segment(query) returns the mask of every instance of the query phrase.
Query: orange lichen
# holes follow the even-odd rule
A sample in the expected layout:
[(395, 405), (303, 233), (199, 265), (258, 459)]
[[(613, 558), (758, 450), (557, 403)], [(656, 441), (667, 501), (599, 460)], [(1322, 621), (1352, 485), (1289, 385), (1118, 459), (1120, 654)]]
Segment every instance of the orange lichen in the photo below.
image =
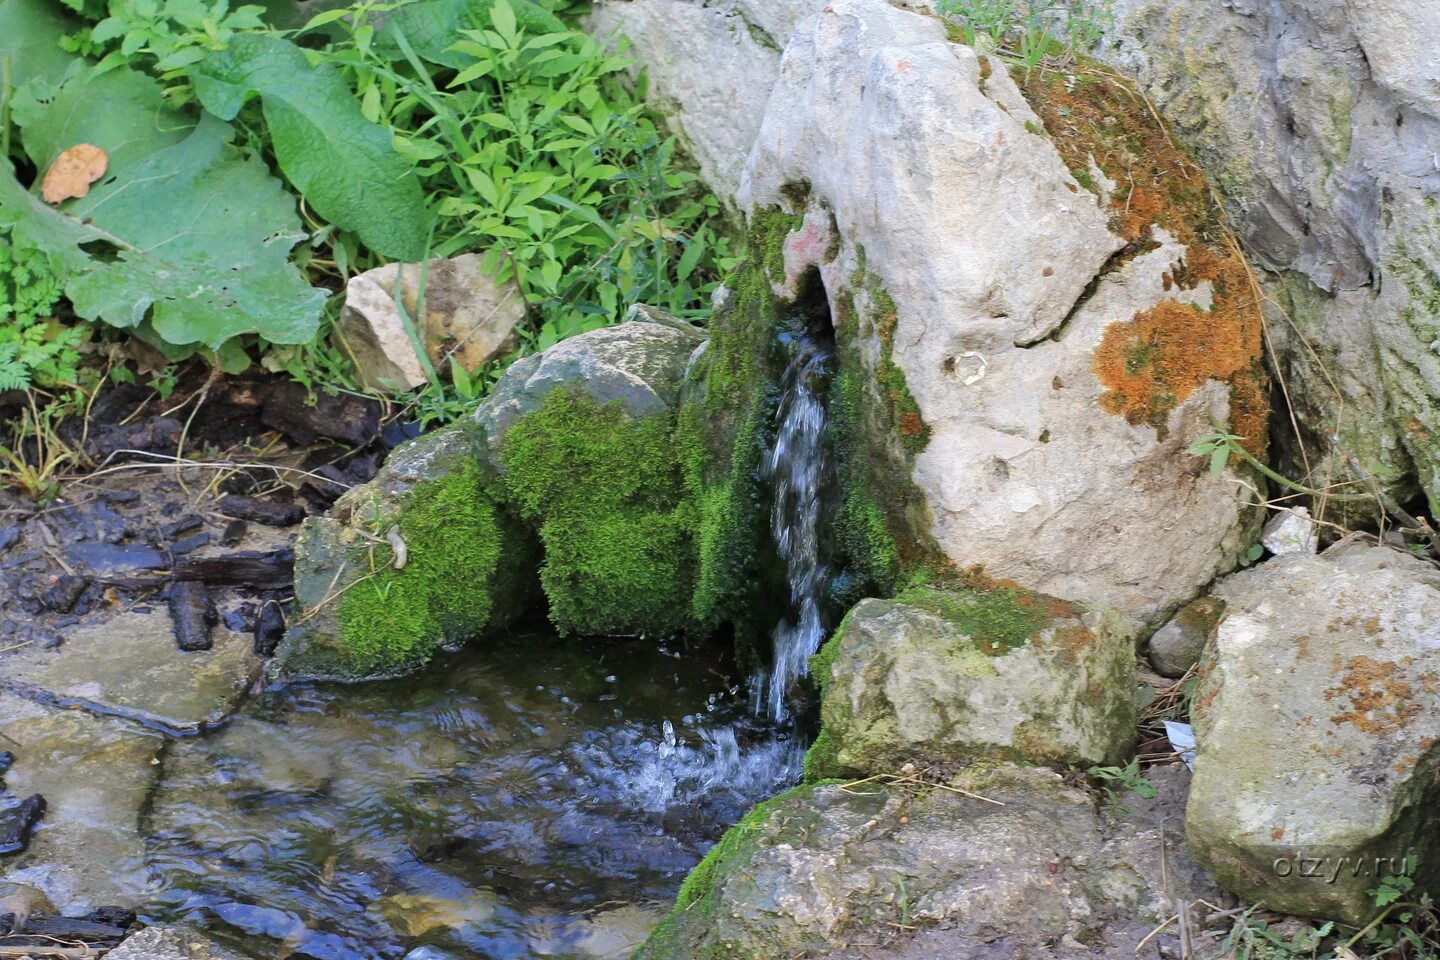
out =
[(1345, 672), (1338, 684), (1327, 690), (1324, 696), (1327, 701), (1348, 699), (1349, 703), (1330, 719), (1335, 724), (1349, 723), (1366, 734), (1386, 735), (1398, 732), (1409, 726), (1420, 712), (1420, 704), (1412, 697), (1412, 686), (1401, 677), (1395, 662), (1378, 661), (1366, 656), (1358, 656), (1350, 659), (1342, 668)]
[(1109, 196), (1111, 226), (1127, 242), (1121, 260), (1155, 248), (1154, 228), (1158, 226), (1186, 247), (1185, 259), (1163, 278), (1164, 290), (1193, 290), (1208, 283), (1212, 295), (1208, 310), (1169, 299), (1107, 329), (1094, 355), (1094, 370), (1105, 389), (1101, 407), (1136, 424), (1150, 424), (1163, 436), (1170, 412), (1207, 381), (1223, 382), (1230, 387), (1231, 430), (1251, 453), (1263, 457), (1267, 445), (1268, 388), (1261, 360), (1262, 338), (1260, 303), (1252, 276), (1227, 228), (1202, 172), (1176, 144), (1144, 99), (1123, 81), (1102, 69), (1081, 64), (1074, 76), (1031, 70), (1023, 80), (1024, 90), (1068, 168), (1079, 172), (1098, 166), (1113, 186)]

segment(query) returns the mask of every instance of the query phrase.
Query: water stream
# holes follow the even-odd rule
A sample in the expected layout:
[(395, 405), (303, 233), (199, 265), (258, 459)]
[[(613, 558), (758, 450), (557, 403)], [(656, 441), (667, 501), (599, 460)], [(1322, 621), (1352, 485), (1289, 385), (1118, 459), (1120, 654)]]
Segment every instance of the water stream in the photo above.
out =
[(742, 684), (705, 656), (644, 642), (561, 640), (535, 635), (465, 653), (409, 680), (353, 687), (321, 686), (286, 689), (255, 700), (227, 727), (204, 738), (173, 743), (148, 819), (149, 872), (162, 888), (152, 912), (157, 918), (184, 920), (226, 937), (254, 958), (395, 959), (420, 943), (439, 946), (462, 958), (623, 957), (658, 917), (688, 870), (744, 810), (799, 778), (800, 747), (750, 716)]
[(827, 599), (833, 572), (823, 549), (827, 491), (832, 487), (833, 464), (827, 441), (828, 412), (824, 400), (833, 351), (825, 338), (802, 328), (782, 333), (782, 343), (790, 357), (782, 381), (782, 398), (777, 413), (777, 433), (763, 465), (773, 496), (770, 528), (777, 551), (785, 566), (789, 593), (789, 613), (776, 625), (773, 635), (773, 661), (764, 689), (764, 713), (776, 724), (789, 720), (788, 698), (796, 681), (808, 673), (808, 662), (828, 634)]

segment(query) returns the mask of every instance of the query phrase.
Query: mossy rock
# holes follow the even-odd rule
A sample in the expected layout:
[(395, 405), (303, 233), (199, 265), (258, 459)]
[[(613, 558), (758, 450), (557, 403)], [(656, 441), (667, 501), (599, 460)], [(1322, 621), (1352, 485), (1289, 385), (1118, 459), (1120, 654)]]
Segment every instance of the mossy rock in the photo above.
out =
[(912, 761), (925, 765), (985, 756), (1064, 767), (1121, 762), (1133, 747), (1135, 718), (1133, 633), (1122, 618), (1004, 584), (979, 582), (953, 589), (911, 588), (892, 601), (867, 600), (858, 605), (811, 663), (822, 686), (823, 750), (811, 754), (814, 771), (852, 770), (867, 774), (889, 773)]

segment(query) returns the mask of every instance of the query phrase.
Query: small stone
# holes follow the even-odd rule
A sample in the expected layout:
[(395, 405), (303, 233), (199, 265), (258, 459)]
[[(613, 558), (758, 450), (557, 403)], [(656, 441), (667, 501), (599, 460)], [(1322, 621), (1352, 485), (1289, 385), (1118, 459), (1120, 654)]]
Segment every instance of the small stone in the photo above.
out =
[(61, 575), (44, 592), (41, 597), (41, 602), (44, 608), (57, 613), (66, 614), (71, 611), (90, 583), (89, 579), (83, 576)]
[(8, 855), (22, 852), (27, 848), (32, 834), (45, 812), (46, 802), (42, 795), (34, 794), (23, 800), (12, 798), (0, 798), (0, 855)]
[(1160, 676), (1173, 679), (1182, 677), (1199, 662), (1205, 647), (1225, 609), (1224, 601), (1214, 597), (1206, 597), (1195, 601), (1182, 608), (1173, 618), (1153, 634), (1149, 641), (1148, 650), (1151, 665)]
[(1308, 509), (1302, 505), (1279, 512), (1265, 524), (1261, 542), (1268, 551), (1276, 556), (1300, 553), (1315, 554), (1318, 548), (1318, 527), (1310, 517)]
[[(430, 260), (427, 270), (424, 311), (419, 324), (429, 361), (439, 368), (452, 358), (468, 371), (504, 354), (514, 345), (515, 329), (525, 317), (525, 299), (513, 283), (498, 283), (483, 270), (478, 254), (464, 254), (455, 258)], [(406, 390), (428, 382), (427, 372), (412, 343), (409, 327), (395, 306), (396, 275), (401, 278), (402, 297), (408, 317), (417, 317), (420, 263), (389, 264), (360, 273), (348, 281), (339, 327), (355, 361), (359, 377), (369, 388)]]
[(254, 651), (259, 657), (272, 657), (287, 628), (283, 609), (278, 602), (271, 600), (264, 603), (255, 621), (254, 634)]
[(269, 501), (249, 496), (229, 495), (221, 498), (216, 508), (227, 517), (278, 527), (292, 526), (301, 522), (305, 516), (305, 509), (298, 504)]

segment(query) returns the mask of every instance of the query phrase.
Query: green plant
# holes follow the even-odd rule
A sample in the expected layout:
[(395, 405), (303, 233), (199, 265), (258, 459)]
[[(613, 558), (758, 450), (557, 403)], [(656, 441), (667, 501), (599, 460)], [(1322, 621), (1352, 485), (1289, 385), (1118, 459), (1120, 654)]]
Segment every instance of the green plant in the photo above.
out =
[(1091, 766), (1086, 773), (1098, 782), (1108, 801), (1113, 802), (1117, 799), (1120, 789), (1132, 792), (1143, 799), (1154, 799), (1158, 794), (1154, 786), (1140, 771), (1138, 758), (1133, 758), (1124, 766)]
[(1028, 69), (1036, 68), (1048, 57), (1071, 58), (1093, 46), (1113, 20), (1112, 0), (940, 0), (938, 11), (958, 28), (958, 39), (973, 47), (982, 36), (997, 54)]
[(7, 231), (0, 231), (0, 391), (28, 388), (32, 385), (48, 387), (74, 383), (78, 379), (79, 346), (87, 338), (84, 328), (60, 322), (54, 315), (61, 297), (61, 284), (43, 257), (34, 251), (17, 248)]
[[(163, 80), (171, 81), (184, 77), (184, 70), (203, 59), (208, 52), (223, 49), (237, 31), (263, 29), (264, 5), (242, 5), (232, 10), (228, 0), (109, 0), (105, 14), (94, 26), (83, 28), (64, 39), (63, 48), (70, 52), (99, 59), (99, 68), (108, 69), (150, 61)], [(189, 84), (172, 85), (172, 103), (178, 105), (188, 100)], [(80, 13), (86, 12), (83, 3), (67, 0)]]
[(37, 502), (44, 503), (59, 495), (59, 472), (80, 460), (80, 454), (60, 438), (55, 428), (64, 413), (60, 404), (40, 406), (33, 392), (28, 397), (28, 406), (14, 425), (9, 445), (0, 445), (0, 484), (16, 488)]

